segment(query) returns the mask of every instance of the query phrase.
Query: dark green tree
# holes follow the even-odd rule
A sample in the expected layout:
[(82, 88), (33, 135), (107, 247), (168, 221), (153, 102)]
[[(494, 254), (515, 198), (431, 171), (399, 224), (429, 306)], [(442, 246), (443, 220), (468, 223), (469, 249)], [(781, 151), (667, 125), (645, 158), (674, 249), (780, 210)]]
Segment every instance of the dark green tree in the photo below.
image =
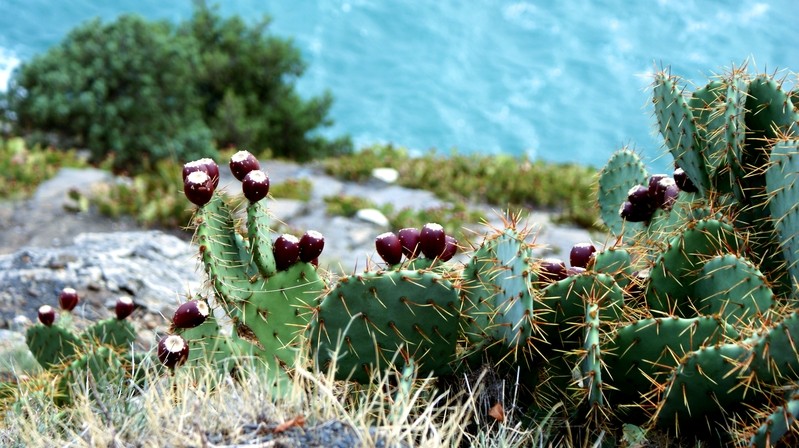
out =
[(237, 16), (224, 18), (202, 1), (197, 1), (192, 19), (176, 26), (164, 21), (153, 22), (134, 15), (124, 15), (107, 25), (96, 19), (74, 29), (59, 45), (23, 64), (13, 73), (7, 92), (0, 101), (4, 117), (14, 133), (26, 136), (35, 143), (54, 143), (58, 146), (88, 148), (95, 162), (113, 154), (115, 169), (136, 171), (159, 159), (168, 158), (187, 160), (216, 154), (214, 147), (233, 146), (259, 153), (268, 148), (274, 155), (302, 160), (352, 151), (352, 145), (348, 137), (330, 141), (319, 135), (317, 129), (333, 124), (328, 116), (333, 97), (328, 93), (305, 100), (294, 89), (305, 68), (300, 52), (290, 41), (267, 34), (269, 18), (250, 26)]
[(97, 18), (73, 30), (60, 44), (19, 67), (12, 76), (6, 98), (7, 113), (17, 132), (40, 142), (46, 137), (61, 146), (74, 146), (88, 148), (94, 161), (100, 161), (113, 153), (115, 169), (135, 171), (151, 161), (171, 156), (186, 159), (214, 154), (210, 131), (203, 121), (193, 81), (199, 65), (199, 53), (193, 40), (176, 34), (169, 23), (147, 21), (137, 16), (125, 15), (111, 23), (103, 24)]
[(181, 26), (181, 33), (194, 37), (200, 52), (201, 63), (197, 81), (198, 95), (202, 98), (204, 119), (210, 126), (219, 146), (237, 146), (256, 152), (269, 148), (274, 155), (304, 160), (319, 156), (350, 152), (353, 147), (348, 137), (332, 141), (322, 138), (315, 133), (318, 128), (333, 125), (328, 115), (333, 99), (330, 93), (304, 100), (296, 92), (295, 83), (305, 70), (306, 66), (297, 47), (292, 41), (267, 34), (270, 18), (265, 16), (251, 26), (238, 16), (224, 18), (206, 5), (205, 1), (197, 0), (193, 18)]

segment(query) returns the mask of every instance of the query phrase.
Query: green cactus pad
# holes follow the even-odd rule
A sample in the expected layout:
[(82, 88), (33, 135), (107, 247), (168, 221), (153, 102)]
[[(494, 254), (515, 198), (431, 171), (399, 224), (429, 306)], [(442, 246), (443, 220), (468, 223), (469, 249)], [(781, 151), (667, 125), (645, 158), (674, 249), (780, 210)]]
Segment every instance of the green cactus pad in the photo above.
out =
[(602, 373), (603, 367), (602, 354), (600, 348), (600, 332), (599, 305), (595, 303), (586, 304), (585, 311), (585, 318), (583, 336), (583, 360), (580, 364), (581, 368), (582, 377), (578, 384), (583, 391), (585, 391), (587, 401), (590, 407), (601, 407), (606, 404), (603, 390), (604, 386)]
[(502, 341), (503, 345), (512, 349), (527, 344), (533, 330), (533, 312), (534, 292), (531, 279), (533, 272), (531, 265), (532, 253), (523, 236), (513, 229), (505, 229), (504, 231), (486, 239), (475, 253), (463, 271), (464, 313), (470, 317), (472, 323), (466, 333), (471, 340), (478, 341), (488, 338), (497, 341)]
[(799, 415), (799, 392), (794, 388), (791, 394), (784, 404), (778, 406), (764, 419), (762, 423), (755, 431), (749, 440), (749, 446), (759, 448), (768, 448), (774, 446), (779, 446), (779, 441), (787, 434), (792, 433), (796, 435), (797, 427), (796, 422)]
[(749, 112), (746, 116), (747, 138), (747, 147), (756, 150), (747, 155), (746, 161), (759, 167), (768, 160), (768, 154), (765, 148), (765, 141), (775, 139), (785, 135), (794, 135), (799, 134), (797, 127), (799, 120), (799, 112), (796, 107), (791, 101), (789, 94), (782, 90), (779, 83), (769, 75), (761, 75), (756, 77), (750, 82), (746, 107)]
[(641, 231), (644, 227), (642, 223), (633, 223), (623, 220), (619, 214), (620, 207), (627, 199), (628, 191), (636, 185), (647, 183), (648, 175), (643, 163), (638, 155), (634, 152), (625, 148), (615, 152), (600, 173), (598, 181), (598, 203), (601, 217), (604, 223), (615, 236), (625, 236), (629, 237)]
[(120, 385), (127, 375), (127, 371), (119, 354), (108, 347), (95, 347), (91, 350), (79, 356), (70, 363), (59, 377), (54, 394), (54, 401), (58, 406), (69, 405), (72, 401), (72, 387), (80, 387), (87, 383), (86, 377), (91, 374), (91, 382), (89, 387), (93, 387), (98, 391), (105, 391), (112, 384)]
[(127, 349), (136, 341), (136, 334), (134, 329), (129, 321), (113, 318), (100, 321), (87, 328), (82, 337), (92, 342), (109, 345), (122, 349)]
[(298, 351), (299, 336), (307, 327), (317, 301), (325, 287), (313, 264), (300, 262), (266, 279), (260, 279), (242, 286), (249, 288), (250, 292), (248, 299), (236, 305), (241, 308), (241, 317), (236, 323), (237, 332), (243, 339), (248, 340), (270, 355), (278, 358), (280, 362), (290, 366), (294, 365)]
[(29, 328), (26, 333), (26, 341), (27, 345), (34, 357), (42, 367), (49, 370), (56, 366), (60, 365), (65, 361), (75, 355), (83, 346), (83, 342), (76, 336), (67, 330), (59, 326), (46, 326), (38, 324)]
[(247, 225), (249, 240), (249, 244), (253, 260), (259, 271), (263, 276), (268, 277), (273, 275), (277, 272), (276, 263), (273, 252), (269, 219), (269, 215), (265, 205), (265, 199), (257, 202), (249, 204), (247, 208)]
[(723, 420), (725, 412), (743, 407), (745, 403), (752, 403), (755, 392), (746, 388), (738, 374), (741, 362), (750, 352), (740, 344), (725, 344), (713, 346), (706, 346), (688, 354), (680, 360), (679, 366), (674, 370), (659, 397), (654, 399), (658, 404), (652, 419), (659, 427), (671, 429), (677, 434), (704, 433), (716, 430), (719, 421)]
[(695, 305), (692, 300), (703, 296), (701, 292), (695, 293), (695, 284), (699, 277), (704, 262), (720, 253), (734, 253), (741, 250), (743, 243), (730, 224), (714, 219), (705, 219), (689, 223), (682, 233), (673, 237), (664, 252), (660, 254), (650, 272), (650, 280), (646, 293), (647, 301), (651, 309), (682, 316), (694, 315)]
[(779, 244), (782, 249), (783, 255), (787, 264), (787, 269), (795, 292), (799, 291), (799, 209), (796, 205), (799, 201), (799, 187), (797, 183), (799, 168), (799, 140), (787, 140), (774, 145), (771, 154), (768, 169), (766, 173), (766, 183), (769, 200), (769, 208), (779, 236)]
[(799, 339), (799, 312), (793, 312), (772, 328), (756, 336), (750, 338), (745, 342), (752, 343), (752, 357), (750, 367), (758, 381), (770, 384), (781, 384), (787, 381), (799, 381), (799, 353), (797, 343)]
[(611, 247), (596, 253), (594, 256), (594, 261), (590, 268), (594, 272), (607, 274), (612, 276), (621, 288), (626, 288), (635, 270), (630, 252), (627, 249)]
[(763, 274), (749, 261), (736, 255), (726, 254), (717, 256), (709, 260), (702, 266), (702, 270), (694, 287), (696, 291), (702, 293), (702, 297), (697, 300), (698, 311), (703, 314), (719, 314), (725, 321), (734, 325), (747, 327), (751, 325), (755, 319), (760, 320), (763, 316), (774, 304), (774, 294), (767, 284)]
[(677, 163), (685, 172), (692, 182), (699, 190), (700, 194), (704, 194), (710, 184), (706, 166), (706, 162), (697, 142), (697, 130), (693, 114), (680, 88), (676, 84), (677, 79), (661, 71), (655, 77), (653, 96), (654, 107), (661, 135), (665, 138), (666, 145)]
[(459, 294), (450, 282), (433, 272), (400, 270), (371, 272), (344, 277), (327, 294), (318, 308), (317, 318), (311, 325), (310, 338), (313, 352), (317, 358), (319, 368), (324, 371), (328, 369), (334, 355), (338, 352), (336, 378), (367, 383), (374, 368), (389, 368), (395, 363), (401, 367), (406, 359), (413, 358), (421, 375), (448, 371), (450, 362), (454, 361), (461, 320)]
[(719, 319), (707, 316), (685, 319), (672, 316), (668, 317), (644, 319), (618, 329), (612, 333), (604, 351), (604, 357), (613, 376), (614, 391), (612, 397), (615, 405), (629, 405), (641, 402), (642, 396), (655, 388), (655, 384), (662, 383), (671, 370), (677, 366), (684, 355), (702, 347), (723, 343), (738, 338), (739, 334), (733, 327)]

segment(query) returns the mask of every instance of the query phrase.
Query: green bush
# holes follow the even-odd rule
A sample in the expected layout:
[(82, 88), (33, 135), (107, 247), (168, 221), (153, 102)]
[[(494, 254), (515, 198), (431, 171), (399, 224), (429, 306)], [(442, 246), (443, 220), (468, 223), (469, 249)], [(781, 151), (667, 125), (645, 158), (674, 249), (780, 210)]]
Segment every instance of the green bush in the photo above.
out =
[(304, 160), (320, 155), (348, 153), (352, 146), (348, 138), (328, 141), (313, 133), (318, 127), (332, 124), (327, 116), (332, 100), (330, 93), (304, 101), (294, 89), (295, 80), (303, 73), (304, 63), (293, 43), (266, 34), (268, 19), (250, 27), (238, 17), (224, 19), (202, 2), (197, 2), (195, 13), (190, 21), (177, 25), (161, 21), (153, 22), (134, 15), (124, 15), (109, 24), (96, 19), (75, 28), (59, 45), (23, 64), (12, 75), (7, 93), (1, 99), (3, 119), (11, 125), (13, 133), (25, 136), (35, 142), (62, 147), (89, 148), (93, 162), (100, 162), (112, 154), (116, 171), (135, 172), (162, 159), (189, 160), (217, 154), (215, 147), (238, 146), (257, 153), (269, 149), (275, 155)]

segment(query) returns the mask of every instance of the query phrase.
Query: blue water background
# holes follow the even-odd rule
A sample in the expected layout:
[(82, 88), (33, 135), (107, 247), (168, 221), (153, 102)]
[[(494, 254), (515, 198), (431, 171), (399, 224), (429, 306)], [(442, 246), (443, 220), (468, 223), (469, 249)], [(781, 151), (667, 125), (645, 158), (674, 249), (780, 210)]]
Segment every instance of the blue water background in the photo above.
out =
[[(799, 70), (799, 51), (795, 28), (799, 20), (799, 0), (760, 1), (753, 0), (685, 1), (668, 0), (468, 1), (446, 0), (432, 1), (298, 0), (270, 1), (241, 0), (223, 2), (220, 9), (223, 14), (237, 13), (251, 21), (268, 12), (273, 18), (272, 32), (295, 40), (309, 65), (297, 88), (305, 97), (330, 89), (336, 99), (331, 115), (337, 124), (326, 135), (350, 134), (359, 146), (377, 142), (390, 142), (421, 151), (433, 148), (446, 152), (454, 147), (463, 152), (523, 154), (550, 161), (578, 162), (601, 167), (613, 150), (628, 144), (640, 150), (654, 170), (665, 170), (671, 163), (670, 155), (651, 160), (663, 154), (662, 141), (655, 131), (648, 88), (653, 72), (664, 67), (694, 83), (704, 83), (709, 76), (746, 61), (753, 70), (786, 74), (790, 86), (796, 78), (786, 69)], [(183, 20), (191, 17), (191, 1), (122, 0), (112, 1), (66, 0), (0, 0), (0, 70), (25, 60), (57, 43), (74, 26), (97, 15), (109, 21), (122, 12), (136, 12), (150, 18)]]

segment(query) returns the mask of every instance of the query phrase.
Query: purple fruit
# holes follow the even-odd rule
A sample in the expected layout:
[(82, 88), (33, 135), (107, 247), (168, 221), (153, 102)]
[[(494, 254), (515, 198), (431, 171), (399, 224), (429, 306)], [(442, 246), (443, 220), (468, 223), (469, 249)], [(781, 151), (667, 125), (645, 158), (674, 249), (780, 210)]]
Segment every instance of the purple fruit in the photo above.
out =
[(318, 258), (324, 248), (325, 243), (324, 236), (319, 232), (313, 230), (309, 230), (303, 234), (299, 242), (299, 257), (302, 262), (313, 262), (316, 258), (318, 264)]
[(657, 182), (654, 186), (650, 186), (650, 194), (655, 208), (664, 208), (665, 200), (665, 194), (667, 189), (672, 185), (676, 189), (676, 184), (673, 178), (669, 177), (664, 177)]
[(375, 237), (375, 247), (378, 254), (388, 265), (395, 265), (401, 263), (403, 252), (402, 247), (398, 236), (392, 232), (386, 232)]
[(206, 302), (201, 300), (194, 300), (183, 303), (179, 306), (173, 316), (172, 322), (175, 328), (186, 329), (196, 327), (204, 323), (209, 313), (209, 308)]
[(578, 243), (571, 248), (570, 255), (570, 265), (574, 267), (579, 267), (586, 268), (591, 257), (596, 251), (596, 249), (594, 245), (590, 243)]
[(251, 171), (260, 169), (260, 164), (256, 158), (250, 152), (243, 150), (234, 154), (231, 158), (229, 164), (231, 172), (237, 180), (242, 181), (249, 172)]
[(644, 204), (648, 206), (651, 204), (651, 199), (649, 193), (649, 187), (642, 185), (637, 185), (629, 189), (627, 200), (632, 203), (638, 205), (643, 205)]
[(625, 290), (626, 294), (632, 299), (637, 300), (643, 300), (646, 287), (646, 283), (649, 278), (650, 273), (649, 269), (644, 269), (633, 273), (630, 280), (631, 280)]
[(55, 311), (50, 305), (44, 305), (38, 308), (38, 318), (40, 322), (44, 325), (49, 327), (54, 323), (56, 315)]
[(676, 183), (680, 190), (690, 193), (694, 193), (698, 192), (698, 189), (687, 175), (683, 169), (678, 167), (674, 172), (673, 177)]
[(434, 223), (426, 223), (420, 231), (419, 244), (422, 254), (429, 259), (434, 259), (443, 255), (446, 248), (446, 236), (444, 228), (440, 224)]
[(419, 248), (420, 234), (420, 230), (417, 228), (403, 228), (398, 231), (398, 235), (402, 248), (402, 252), (409, 260), (415, 258), (420, 252)]
[(203, 206), (210, 200), (213, 195), (215, 188), (211, 179), (207, 173), (203, 171), (196, 171), (189, 174), (184, 182), (184, 193), (191, 202), (198, 206)]
[(245, 197), (251, 202), (257, 202), (264, 198), (268, 194), (270, 186), (270, 181), (268, 176), (262, 171), (257, 169), (249, 172), (244, 176), (242, 183), (242, 190)]
[(115, 307), (115, 313), (118, 320), (123, 320), (130, 316), (135, 309), (135, 305), (133, 301), (130, 297), (125, 296), (118, 298)]
[(79, 301), (79, 297), (75, 289), (68, 287), (63, 289), (60, 293), (58, 298), (60, 307), (64, 310), (68, 311), (72, 311), (77, 305)]
[(185, 183), (186, 178), (191, 172), (202, 171), (209, 175), (215, 188), (218, 186), (219, 180), (219, 169), (217, 164), (211, 158), (204, 158), (184, 164), (182, 173), (184, 182)]
[(626, 200), (620, 207), (619, 212), (620, 217), (630, 222), (645, 222), (652, 218), (652, 210), (648, 206), (636, 205)]
[(452, 236), (446, 235), (445, 238), (446, 242), (446, 246), (444, 252), (440, 255), (440, 260), (444, 262), (448, 261), (454, 257), (457, 252), (458, 248), (458, 243), (456, 239)]
[(300, 250), (299, 240), (294, 236), (290, 234), (283, 234), (276, 239), (273, 248), (273, 254), (275, 259), (277, 270), (281, 271), (289, 268), (299, 260)]
[(185, 362), (188, 357), (189, 351), (189, 347), (185, 340), (179, 335), (170, 335), (162, 337), (159, 341), (157, 349), (157, 355), (162, 364), (168, 368), (173, 369)]
[[(678, 198), (680, 190), (673, 179), (669, 178), (661, 182), (666, 183), (662, 193), (662, 198), (659, 207), (667, 211), (670, 211), (676, 202)], [(670, 183), (666, 181), (671, 181)]]
[(658, 184), (662, 179), (670, 177), (666, 174), (654, 174), (649, 177), (648, 183), (649, 197), (656, 197), (657, 195)]
[(568, 275), (568, 273), (564, 262), (557, 258), (545, 258), (540, 261), (539, 268), (539, 281), (547, 283), (556, 282), (565, 279)]

